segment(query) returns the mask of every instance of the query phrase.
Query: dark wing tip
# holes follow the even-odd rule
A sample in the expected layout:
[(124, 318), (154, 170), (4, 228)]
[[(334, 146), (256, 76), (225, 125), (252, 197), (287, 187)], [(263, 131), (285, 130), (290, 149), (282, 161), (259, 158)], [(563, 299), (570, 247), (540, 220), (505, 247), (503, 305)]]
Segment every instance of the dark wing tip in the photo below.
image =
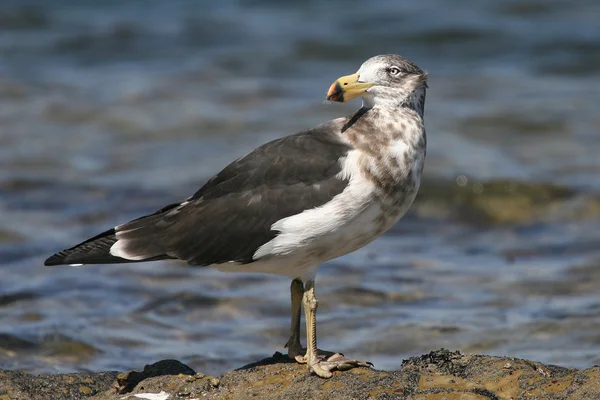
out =
[(53, 255), (44, 261), (44, 266), (79, 264), (102, 263), (113, 262), (115, 258), (109, 254), (110, 248), (116, 241), (115, 232), (114, 227), (68, 249), (63, 250)]
[(44, 261), (44, 265), (47, 266), (63, 265), (66, 264), (64, 255), (60, 254), (62, 253), (58, 253), (53, 255)]

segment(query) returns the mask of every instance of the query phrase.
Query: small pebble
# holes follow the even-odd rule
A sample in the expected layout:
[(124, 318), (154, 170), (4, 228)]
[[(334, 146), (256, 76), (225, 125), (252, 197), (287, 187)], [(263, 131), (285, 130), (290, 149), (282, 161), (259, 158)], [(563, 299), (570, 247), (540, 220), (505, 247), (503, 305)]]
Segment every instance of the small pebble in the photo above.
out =
[(537, 370), (537, 372), (541, 374), (542, 376), (546, 377), (550, 377), (550, 373), (544, 370), (540, 367)]

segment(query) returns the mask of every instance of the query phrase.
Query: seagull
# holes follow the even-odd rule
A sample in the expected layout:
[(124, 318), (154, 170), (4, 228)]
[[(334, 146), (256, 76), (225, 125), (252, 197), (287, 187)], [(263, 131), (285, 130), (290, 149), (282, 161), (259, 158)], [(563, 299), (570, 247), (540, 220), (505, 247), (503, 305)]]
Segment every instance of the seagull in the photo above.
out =
[[(228, 165), (185, 201), (167, 205), (156, 212), (117, 226), (70, 248), (56, 253), (45, 261), (45, 265), (72, 265), (126, 263), (173, 259), (182, 260), (193, 266), (212, 266), (226, 272), (258, 272), (288, 276), (291, 280), (291, 319), (290, 336), (286, 345), (290, 359), (307, 364), (308, 370), (323, 378), (332, 377), (332, 371), (342, 371), (357, 367), (371, 367), (371, 363), (350, 359), (339, 353), (323, 352), (317, 348), (315, 278), (318, 265), (363, 247), (391, 228), (409, 209), (418, 191), (426, 153), (426, 134), (424, 126), (424, 106), (427, 86), (427, 73), (402, 56), (390, 54), (372, 57), (363, 63), (356, 73), (336, 79), (327, 93), (327, 101), (346, 102), (362, 96), (362, 107), (352, 115), (332, 120), (314, 128), (268, 142)], [(305, 312), (307, 347), (303, 348), (300, 341), (301, 306)]]

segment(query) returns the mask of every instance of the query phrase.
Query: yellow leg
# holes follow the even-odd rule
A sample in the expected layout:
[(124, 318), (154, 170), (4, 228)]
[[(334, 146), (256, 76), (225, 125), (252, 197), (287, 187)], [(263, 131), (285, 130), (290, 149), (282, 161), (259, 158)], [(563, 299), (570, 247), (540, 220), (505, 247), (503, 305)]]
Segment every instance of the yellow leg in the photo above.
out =
[(307, 350), (305, 358), (308, 364), (309, 369), (315, 372), (319, 377), (328, 378), (332, 376), (331, 372), (319, 366), (319, 361), (317, 344), (316, 323), (316, 314), (318, 307), (318, 301), (315, 296), (314, 281), (308, 281), (306, 285), (303, 298), (303, 302), (305, 314), (307, 337)]
[(303, 302), (305, 313), (307, 337), (307, 349), (305, 357), (309, 370), (323, 378), (330, 378), (333, 370), (343, 371), (357, 367), (372, 367), (371, 363), (355, 360), (348, 359), (340, 354), (335, 354), (325, 359), (319, 358), (317, 345), (316, 322), (316, 314), (318, 307), (318, 301), (315, 296), (314, 284), (314, 280), (309, 280), (306, 284), (304, 289)]

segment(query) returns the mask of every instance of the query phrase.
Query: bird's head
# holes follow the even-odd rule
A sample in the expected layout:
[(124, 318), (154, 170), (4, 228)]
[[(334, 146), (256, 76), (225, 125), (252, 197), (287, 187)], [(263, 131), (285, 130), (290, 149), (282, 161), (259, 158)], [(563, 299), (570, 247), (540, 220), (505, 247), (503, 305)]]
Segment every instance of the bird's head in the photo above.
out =
[(403, 104), (418, 103), (424, 102), (425, 90), (427, 86), (427, 74), (412, 62), (398, 55), (379, 55), (366, 60), (355, 74), (341, 77), (332, 84), (327, 94), (327, 99), (332, 101), (345, 102), (359, 96), (363, 98), (364, 105), (368, 107), (376, 107), (395, 108)]

